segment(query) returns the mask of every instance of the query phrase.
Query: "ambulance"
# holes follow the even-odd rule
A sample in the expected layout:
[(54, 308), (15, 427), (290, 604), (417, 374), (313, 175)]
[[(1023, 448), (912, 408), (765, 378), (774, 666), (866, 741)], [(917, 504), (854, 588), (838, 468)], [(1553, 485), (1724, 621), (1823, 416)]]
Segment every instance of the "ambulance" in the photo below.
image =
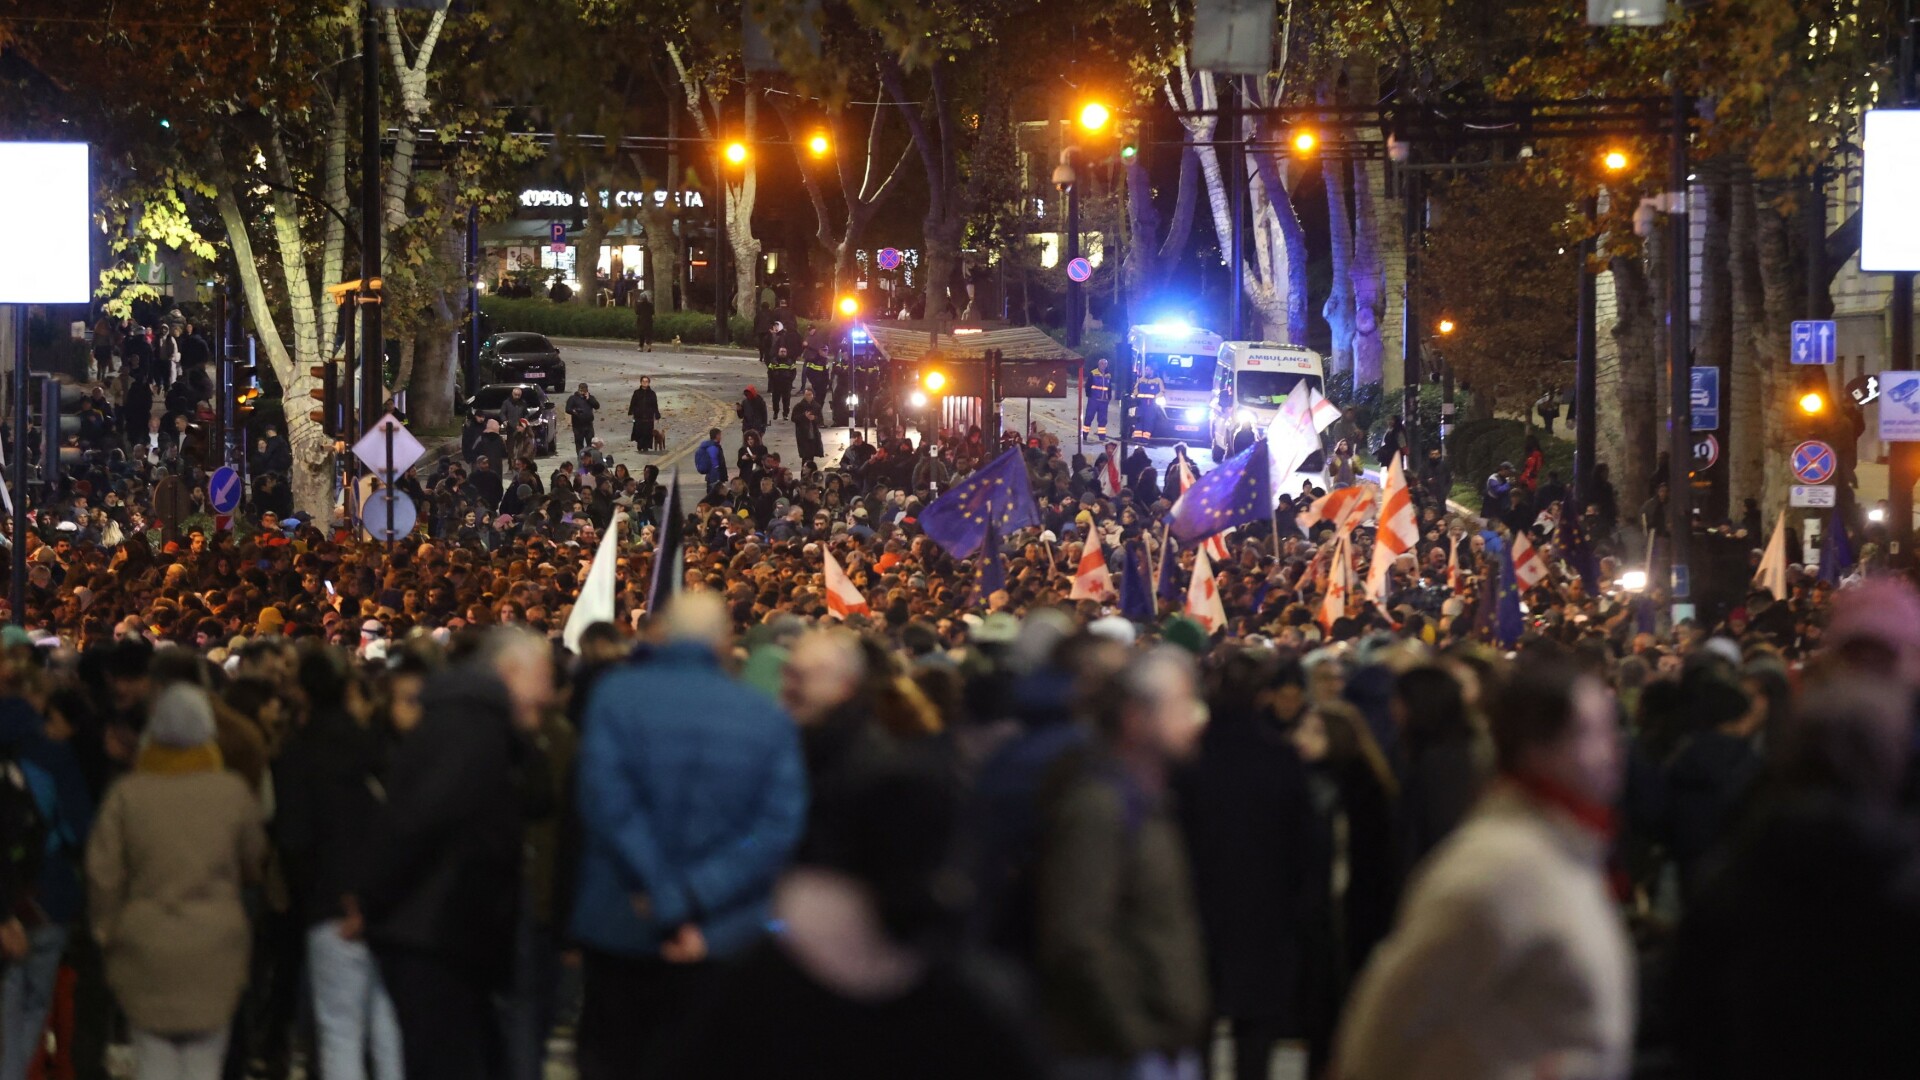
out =
[[(1215, 362), (1223, 339), (1215, 333), (1176, 320), (1136, 325), (1128, 336), (1129, 354), (1140, 373), (1160, 379), (1161, 389), (1150, 409), (1133, 409), (1137, 430), (1145, 430), (1152, 441), (1186, 442), (1197, 448), (1209, 435), (1209, 405), (1213, 391)], [(1122, 382), (1116, 378), (1116, 394), (1122, 389)]]
[[(1282, 343), (1237, 341), (1222, 343), (1215, 363), (1209, 409), (1210, 446), (1215, 462), (1227, 458), (1237, 426), (1246, 422), (1258, 433), (1272, 423), (1281, 406), (1297, 384), (1306, 379), (1308, 386), (1325, 394), (1323, 357), (1304, 346)], [(1302, 474), (1318, 474), (1324, 470), (1324, 454), (1316, 453), (1299, 467)]]

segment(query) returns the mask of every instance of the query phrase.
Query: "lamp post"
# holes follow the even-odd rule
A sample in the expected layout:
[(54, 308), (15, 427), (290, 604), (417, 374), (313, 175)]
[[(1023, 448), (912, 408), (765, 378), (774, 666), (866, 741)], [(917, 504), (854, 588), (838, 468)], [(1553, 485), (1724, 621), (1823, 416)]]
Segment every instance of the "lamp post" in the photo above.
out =
[[(1069, 266), (1080, 257), (1079, 200), (1076, 171), (1073, 162), (1078, 147), (1068, 146), (1062, 150), (1060, 163), (1053, 172), (1053, 184), (1066, 198), (1066, 226), (1064, 263)], [(1081, 342), (1082, 321), (1080, 310), (1082, 299), (1082, 287), (1069, 273), (1067, 286), (1066, 343), (1069, 348), (1077, 348)]]

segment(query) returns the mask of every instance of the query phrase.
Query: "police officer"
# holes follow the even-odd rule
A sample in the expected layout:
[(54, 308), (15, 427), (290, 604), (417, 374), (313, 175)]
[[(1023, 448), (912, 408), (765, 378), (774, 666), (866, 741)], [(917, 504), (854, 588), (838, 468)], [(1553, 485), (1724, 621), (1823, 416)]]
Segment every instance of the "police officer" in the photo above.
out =
[(1107, 359), (1100, 357), (1094, 371), (1086, 375), (1085, 408), (1081, 426), (1082, 435), (1095, 434), (1094, 426), (1097, 417), (1097, 435), (1103, 437), (1107, 434), (1108, 415), (1113, 389), (1113, 382)]
[(828, 400), (829, 378), (831, 364), (830, 345), (825, 327), (816, 326), (809, 334), (806, 345), (802, 352), (801, 371), (804, 385), (811, 390), (817, 403), (823, 403)]
[(789, 415), (793, 385), (800, 357), (800, 340), (797, 331), (788, 329), (785, 323), (777, 319), (771, 325), (768, 336), (767, 369), (771, 414), (774, 420)]
[(1159, 415), (1158, 399), (1164, 392), (1164, 380), (1149, 366), (1141, 363), (1136, 370), (1133, 397), (1133, 437), (1137, 439), (1149, 439), (1154, 437), (1154, 428)]

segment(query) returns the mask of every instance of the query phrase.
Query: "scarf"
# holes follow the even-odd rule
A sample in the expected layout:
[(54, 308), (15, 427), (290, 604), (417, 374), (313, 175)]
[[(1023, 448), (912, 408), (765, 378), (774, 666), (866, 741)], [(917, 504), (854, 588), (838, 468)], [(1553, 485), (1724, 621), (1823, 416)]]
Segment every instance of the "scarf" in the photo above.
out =
[(224, 761), (217, 744), (211, 742), (197, 747), (185, 748), (168, 747), (150, 743), (141, 747), (135, 766), (137, 772), (172, 776), (221, 771), (224, 767)]

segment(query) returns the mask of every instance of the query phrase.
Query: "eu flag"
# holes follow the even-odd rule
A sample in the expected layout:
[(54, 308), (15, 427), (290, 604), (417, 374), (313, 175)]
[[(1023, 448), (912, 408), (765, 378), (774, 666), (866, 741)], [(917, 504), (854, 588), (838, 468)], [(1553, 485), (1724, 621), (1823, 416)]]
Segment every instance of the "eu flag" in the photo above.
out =
[(1482, 535), (1486, 552), (1498, 561), (1497, 578), (1484, 582), (1477, 627), (1503, 648), (1511, 648), (1522, 634), (1524, 621), (1520, 608), (1520, 595), (1510, 548), (1498, 535), (1490, 531), (1482, 531)]
[(981, 548), (986, 540), (990, 518), (996, 533), (1002, 537), (1023, 528), (1042, 524), (1032, 493), (1022, 449), (1014, 447), (982, 467), (925, 508), (919, 516), (919, 523), (926, 536), (957, 559), (965, 559)]
[(1270, 478), (1269, 454), (1264, 443), (1257, 441), (1254, 445), (1236, 455), (1192, 484), (1173, 507), (1168, 516), (1172, 535), (1182, 543), (1191, 545), (1206, 537), (1226, 529), (1270, 520), (1274, 504)]
[(650, 617), (657, 615), (669, 601), (681, 592), (685, 575), (685, 550), (684, 521), (679, 498), (679, 471), (676, 466), (667, 485), (667, 497), (656, 539), (647, 594), (647, 612)]
[(1002, 557), (1000, 535), (991, 516), (986, 521), (985, 539), (980, 549), (976, 570), (976, 603), (985, 604), (993, 592), (1006, 588), (1007, 582), (1006, 567)]
[(1156, 611), (1153, 589), (1145, 563), (1140, 554), (1138, 541), (1126, 544), (1123, 573), (1120, 590), (1120, 611), (1123, 616), (1135, 622), (1150, 622), (1154, 620)]
[(1830, 514), (1822, 541), (1818, 573), (1818, 579), (1831, 585), (1837, 585), (1844, 572), (1855, 560), (1853, 549), (1840, 509), (1837, 505)]
[(1599, 562), (1586, 531), (1580, 512), (1579, 502), (1569, 494), (1561, 505), (1558, 537), (1562, 556), (1580, 577), (1586, 596), (1597, 596), (1599, 583)]
[(1179, 578), (1178, 545), (1170, 533), (1163, 538), (1158, 575), (1159, 580), (1157, 593), (1160, 598), (1172, 601), (1179, 601), (1184, 597), (1186, 586)]

